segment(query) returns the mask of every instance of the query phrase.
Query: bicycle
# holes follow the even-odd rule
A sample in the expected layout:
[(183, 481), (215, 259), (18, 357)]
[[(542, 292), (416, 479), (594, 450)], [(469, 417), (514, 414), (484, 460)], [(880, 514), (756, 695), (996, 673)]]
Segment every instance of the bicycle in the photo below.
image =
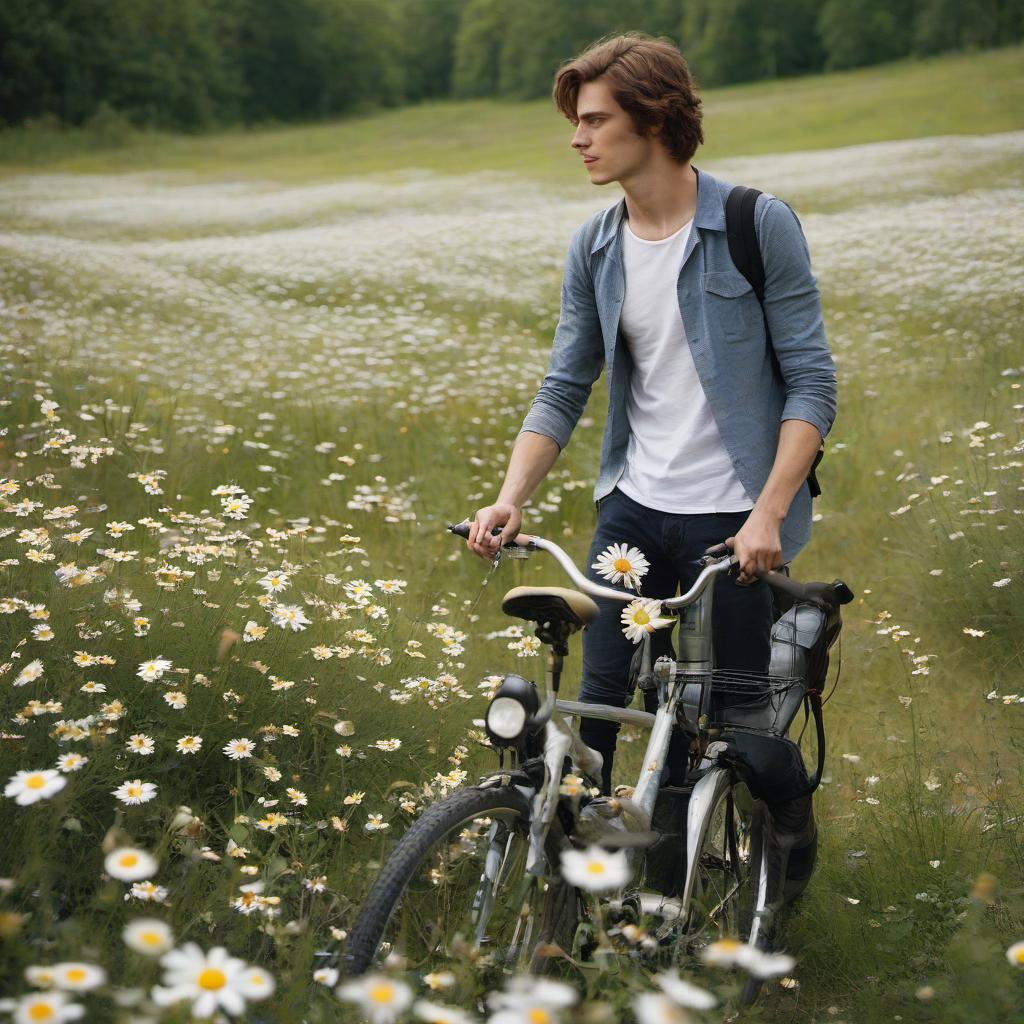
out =
[[(499, 755), (499, 770), (428, 808), (397, 843), (372, 885), (345, 943), (344, 964), (351, 974), (363, 973), (397, 952), (409, 967), (423, 967), (440, 953), (478, 958), (498, 971), (543, 971), (559, 951), (581, 955), (576, 931), (586, 916), (586, 901), (560, 874), (559, 853), (583, 841), (625, 850), (639, 884), (608, 904), (620, 921), (654, 919), (658, 947), (675, 959), (718, 937), (736, 938), (759, 950), (769, 950), (778, 913), (807, 883), (786, 879), (791, 839), (780, 830), (764, 793), (757, 748), (782, 742), (801, 705), (815, 717), (818, 746), (817, 771), (805, 781), (807, 799), (820, 782), (826, 753), (821, 698), (830, 649), (841, 629), (840, 607), (854, 597), (843, 582), (801, 584), (778, 572), (761, 574), (769, 584), (794, 602), (773, 626), (771, 664), (767, 674), (721, 672), (712, 666), (711, 614), (714, 580), (736, 564), (723, 544), (705, 554), (697, 579), (687, 593), (661, 601), (663, 611), (679, 614), (679, 656), (651, 660), (650, 633), (641, 640), (632, 681), (656, 712), (559, 699), (558, 692), (568, 638), (597, 617), (596, 596), (628, 603), (638, 595), (591, 582), (556, 543), (523, 533), (503, 546), (523, 554), (540, 549), (552, 555), (579, 590), (556, 587), (515, 587), (504, 596), (502, 610), (536, 624), (535, 635), (549, 648), (543, 701), (535, 684), (514, 673), (506, 674), (491, 699), (485, 719), (487, 736)], [(651, 729), (637, 785), (615, 797), (593, 796), (601, 772), (601, 755), (584, 744), (572, 720), (583, 715)], [(741, 1001), (753, 1002), (761, 981), (750, 976)], [(448, 530), (465, 538), (467, 521)]]

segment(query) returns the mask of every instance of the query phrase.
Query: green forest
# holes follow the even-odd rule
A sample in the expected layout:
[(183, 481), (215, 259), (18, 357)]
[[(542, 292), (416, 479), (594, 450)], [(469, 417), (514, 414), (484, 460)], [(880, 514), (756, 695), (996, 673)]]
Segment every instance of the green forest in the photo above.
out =
[(0, 7), (0, 123), (13, 127), (40, 120), (76, 126), (117, 116), (138, 127), (194, 131), (226, 126), (308, 121), (430, 99), (494, 97), (530, 99), (547, 95), (556, 68), (592, 41), (610, 33), (637, 30), (672, 39), (683, 49), (702, 87), (863, 66), (900, 58), (1007, 45), (1024, 39), (1024, 0), (586, 0), (302, 0), (5, 0)]

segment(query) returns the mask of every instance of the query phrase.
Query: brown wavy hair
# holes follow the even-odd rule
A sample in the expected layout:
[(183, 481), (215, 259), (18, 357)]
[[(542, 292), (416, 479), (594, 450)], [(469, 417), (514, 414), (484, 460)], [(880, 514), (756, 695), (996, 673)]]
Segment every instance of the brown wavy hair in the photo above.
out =
[(629, 115), (638, 134), (646, 136), (658, 135), (672, 158), (680, 164), (689, 161), (703, 142), (701, 101), (697, 95), (694, 81), (684, 57), (671, 42), (639, 33), (628, 33), (598, 40), (576, 57), (562, 65), (556, 73), (552, 96), (557, 109), (573, 124), (577, 124), (577, 99), (581, 84), (603, 77), (608, 81), (616, 101)]

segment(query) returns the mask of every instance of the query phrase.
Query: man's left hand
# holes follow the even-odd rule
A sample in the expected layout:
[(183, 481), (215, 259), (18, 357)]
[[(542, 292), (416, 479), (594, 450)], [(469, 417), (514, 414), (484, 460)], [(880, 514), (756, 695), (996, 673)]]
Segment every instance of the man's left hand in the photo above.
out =
[(744, 585), (754, 582), (758, 571), (763, 572), (778, 568), (783, 564), (780, 535), (780, 521), (772, 516), (760, 513), (755, 509), (735, 536), (725, 542), (732, 547), (737, 558), (740, 570), (737, 581)]

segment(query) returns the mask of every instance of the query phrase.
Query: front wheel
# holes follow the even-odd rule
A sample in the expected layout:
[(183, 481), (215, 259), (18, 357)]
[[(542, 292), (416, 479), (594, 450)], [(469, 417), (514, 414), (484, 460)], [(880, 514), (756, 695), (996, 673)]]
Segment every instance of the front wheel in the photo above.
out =
[(565, 842), (556, 819), (546, 848), (552, 877), (546, 880), (525, 871), (529, 846), (529, 802), (515, 786), (466, 789), (429, 808), (400, 840), (372, 885), (347, 939), (345, 959), (350, 973), (363, 974), (394, 952), (412, 969), (431, 966), (438, 956), (472, 953), (497, 971), (537, 969), (535, 951), (540, 944), (572, 942), (567, 927), (575, 931), (575, 915), (566, 912), (575, 906), (575, 893), (560, 879), (558, 855)]

